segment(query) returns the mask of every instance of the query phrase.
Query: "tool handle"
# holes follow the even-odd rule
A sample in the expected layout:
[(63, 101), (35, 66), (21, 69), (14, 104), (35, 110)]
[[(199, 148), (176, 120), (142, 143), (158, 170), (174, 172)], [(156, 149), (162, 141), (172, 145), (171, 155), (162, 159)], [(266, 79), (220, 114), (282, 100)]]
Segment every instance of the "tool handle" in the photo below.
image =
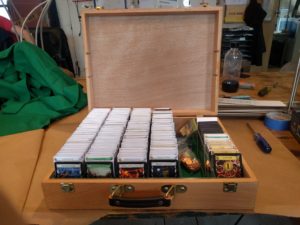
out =
[(272, 150), (271, 146), (269, 144), (265, 139), (260, 133), (255, 133), (254, 136), (256, 143), (259, 147), (264, 153), (270, 153)]
[(269, 87), (265, 87), (261, 89), (260, 89), (258, 93), (258, 96), (263, 97), (268, 94), (271, 90), (273, 88)]

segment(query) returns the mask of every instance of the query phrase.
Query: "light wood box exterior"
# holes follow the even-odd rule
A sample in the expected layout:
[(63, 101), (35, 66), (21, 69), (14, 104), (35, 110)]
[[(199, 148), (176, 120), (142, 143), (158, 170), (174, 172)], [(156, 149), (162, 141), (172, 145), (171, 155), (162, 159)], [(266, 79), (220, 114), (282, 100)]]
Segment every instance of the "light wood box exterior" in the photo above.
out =
[[(217, 115), (217, 105), (219, 78), (222, 18), (222, 7), (203, 7), (189, 9), (117, 10), (88, 10), (83, 13), (82, 18), (85, 52), (85, 56), (89, 109), (96, 107), (149, 107), (153, 108), (164, 107), (173, 108), (176, 126), (180, 127), (186, 118), (196, 116)], [(112, 191), (112, 187), (116, 185), (132, 185), (136, 191), (129, 193), (135, 197), (143, 197), (160, 194), (161, 188), (165, 185), (184, 185), (187, 189), (185, 193), (176, 193), (169, 207), (158, 207), (161, 209), (235, 211), (250, 211), (254, 208), (257, 188), (257, 180), (243, 157), (244, 171), (245, 178), (232, 179), (192, 178), (156, 179), (152, 178), (138, 179), (51, 179), (49, 175), (42, 184), (46, 202), (49, 208), (54, 209), (117, 209), (109, 205), (108, 198)], [(224, 192), (224, 187), (229, 183), (237, 184), (237, 192)], [(74, 190), (70, 192), (63, 192), (60, 184), (74, 184)]]

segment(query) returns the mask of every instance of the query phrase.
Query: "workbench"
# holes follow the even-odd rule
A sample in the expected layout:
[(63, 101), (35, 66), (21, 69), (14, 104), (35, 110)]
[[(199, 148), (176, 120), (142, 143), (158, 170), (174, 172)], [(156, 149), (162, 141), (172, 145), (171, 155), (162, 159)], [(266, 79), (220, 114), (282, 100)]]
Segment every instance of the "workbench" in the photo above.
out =
[[(278, 100), (288, 104), (290, 97), (294, 79), (295, 73), (289, 72), (261, 72), (243, 73), (250, 77), (246, 78), (241, 78), (240, 81), (247, 83), (251, 83), (255, 85), (255, 89), (240, 89), (235, 93), (227, 93), (222, 91), (220, 86), (220, 97), (225, 96), (250, 96), (254, 100)], [(300, 159), (300, 145), (293, 136), (290, 131), (272, 131), (273, 135), (275, 135), (294, 155)], [(263, 97), (258, 96), (258, 92), (261, 88), (266, 87), (272, 87), (275, 83), (277, 83), (276, 87), (271, 89), (271, 91)], [(297, 94), (295, 99), (296, 103), (300, 101), (300, 88), (297, 89)]]
[[(250, 97), (255, 100), (278, 100), (288, 104), (288, 100), (289, 101), (293, 84), (295, 73), (287, 72), (255, 72), (251, 73), (243, 73), (249, 78), (241, 78), (240, 81), (246, 83), (251, 83), (255, 85), (255, 89), (240, 89), (235, 93), (229, 93), (223, 92), (220, 87), (220, 97), (225, 96), (235, 96), (246, 95)], [(263, 97), (257, 95), (258, 91), (264, 87), (271, 87), (277, 83), (276, 87), (272, 88), (272, 89), (268, 94)], [(300, 96), (300, 88), (298, 88), (297, 95)]]
[[(86, 225), (107, 214), (116, 213), (124, 213), (124, 211), (118, 210), (114, 211), (94, 210), (51, 210), (47, 209), (41, 187), (41, 182), (53, 168), (53, 155), (57, 152), (88, 112), (86, 108), (80, 112), (53, 123), (49, 128), (26, 132), (18, 134), (0, 137), (0, 143), (2, 151), (0, 153), (0, 164), (1, 168), (0, 173), (1, 185), (0, 192), (6, 196), (18, 212), (22, 213), (27, 222), (31, 224), (58, 224), (62, 225), (73, 224), (79, 224)], [(262, 121), (255, 119), (250, 119), (220, 118), (226, 129), (254, 172), (259, 182), (256, 204), (253, 213), (279, 215), (295, 217), (300, 217), (300, 197), (299, 193), (300, 187), (300, 162), (269, 130), (264, 127)], [(273, 149), (272, 154), (265, 154), (256, 146), (251, 132), (246, 125), (247, 121), (268, 140)], [(138, 212), (146, 212), (142, 210)]]
[[(50, 128), (44, 131), (40, 130), (0, 138), (0, 142), (4, 149), (10, 149), (10, 153), (6, 151), (6, 157), (1, 157), (1, 166), (8, 165), (4, 161), (8, 159), (18, 161), (14, 164), (23, 164), (27, 169), (32, 168), (33, 174), (32, 178), (29, 172), (24, 171), (24, 168), (14, 168), (18, 170), (12, 171), (9, 177), (1, 175), (2, 179), (8, 181), (2, 184), (6, 187), (6, 192), (8, 196), (27, 219), (29, 223), (36, 224), (88, 224), (102, 216), (109, 213), (121, 213), (122, 211), (81, 210), (48, 210), (45, 204), (44, 198), (41, 187), (41, 182), (53, 168), (53, 156), (63, 144), (82, 119), (87, 113), (86, 108), (78, 113), (52, 124)], [(264, 127), (261, 121), (242, 119), (223, 119), (222, 122), (236, 144), (250, 165), (257, 177), (259, 182), (256, 204), (254, 211), (256, 213), (261, 213), (290, 216), (295, 217), (300, 217), (300, 197), (299, 193), (300, 187), (300, 163), (286, 147)], [(273, 147), (272, 154), (265, 154), (260, 151), (253, 140), (252, 134), (246, 126), (246, 122), (250, 122), (257, 130), (263, 134)], [(19, 142), (20, 138), (27, 134), (29, 139), (42, 140), (42, 145), (37, 153), (37, 147), (32, 148), (34, 142), (28, 143)], [(30, 157), (25, 161), (21, 162), (13, 157), (22, 149), (26, 150), (28, 154), (24, 153), (23, 157)], [(23, 175), (22, 180), (13, 180), (8, 178), (19, 177)], [(20, 197), (22, 191), (25, 198)], [(3, 139), (10, 140), (6, 143)], [(2, 168), (1, 173), (5, 173)], [(26, 183), (25, 177), (28, 178)]]

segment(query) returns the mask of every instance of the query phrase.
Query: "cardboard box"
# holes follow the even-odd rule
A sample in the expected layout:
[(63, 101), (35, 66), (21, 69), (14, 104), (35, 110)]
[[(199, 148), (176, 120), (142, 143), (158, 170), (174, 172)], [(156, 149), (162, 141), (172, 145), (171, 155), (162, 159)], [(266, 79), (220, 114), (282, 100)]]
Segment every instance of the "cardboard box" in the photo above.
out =
[(224, 21), (227, 23), (244, 23), (243, 17), (244, 19), (244, 13), (247, 5), (227, 5), (226, 7), (226, 11)]

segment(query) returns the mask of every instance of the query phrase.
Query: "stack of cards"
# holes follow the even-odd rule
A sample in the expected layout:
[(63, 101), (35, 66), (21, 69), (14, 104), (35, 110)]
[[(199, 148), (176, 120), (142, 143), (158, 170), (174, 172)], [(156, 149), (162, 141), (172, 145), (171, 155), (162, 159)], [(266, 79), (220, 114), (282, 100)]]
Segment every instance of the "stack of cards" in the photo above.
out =
[(221, 134), (204, 134), (204, 141), (206, 150), (213, 165), (213, 169), (215, 173), (216, 177), (224, 178), (238, 177), (242, 177), (243, 172), (242, 169), (242, 159), (241, 155), (239, 151), (230, 138), (228, 134), (225, 133)]
[(150, 163), (150, 173), (151, 177), (177, 177), (178, 153), (178, 149), (176, 136), (175, 127), (173, 119), (173, 114), (171, 110), (154, 110), (152, 115), (151, 138), (149, 157)]
[(151, 119), (151, 108), (134, 108), (132, 111), (122, 142), (117, 158), (118, 164), (118, 172), (120, 178), (139, 178), (147, 176), (147, 167), (148, 147)]
[(99, 130), (106, 118), (110, 110), (111, 109), (93, 109), (83, 121), (63, 146), (58, 153), (54, 156), (55, 172), (55, 176), (59, 178), (69, 177), (76, 178), (85, 176), (84, 165), (84, 156), (93, 141)]
[(222, 128), (219, 124), (218, 122), (218, 118), (216, 117), (198, 117), (197, 120), (198, 126), (198, 130), (201, 140), (203, 140), (204, 136), (204, 134), (209, 134), (224, 133)]
[(211, 155), (219, 153), (239, 153), (238, 149), (237, 148), (230, 138), (228, 134), (224, 133), (222, 134), (204, 134), (204, 142), (208, 151), (210, 154)]
[(86, 167), (86, 171), (87, 177), (99, 178), (104, 177), (115, 177), (115, 160), (117, 152), (119, 147), (129, 118), (130, 112), (130, 108), (114, 108), (110, 113), (107, 118), (104, 124), (97, 135), (94, 141), (89, 150), (85, 156)]

